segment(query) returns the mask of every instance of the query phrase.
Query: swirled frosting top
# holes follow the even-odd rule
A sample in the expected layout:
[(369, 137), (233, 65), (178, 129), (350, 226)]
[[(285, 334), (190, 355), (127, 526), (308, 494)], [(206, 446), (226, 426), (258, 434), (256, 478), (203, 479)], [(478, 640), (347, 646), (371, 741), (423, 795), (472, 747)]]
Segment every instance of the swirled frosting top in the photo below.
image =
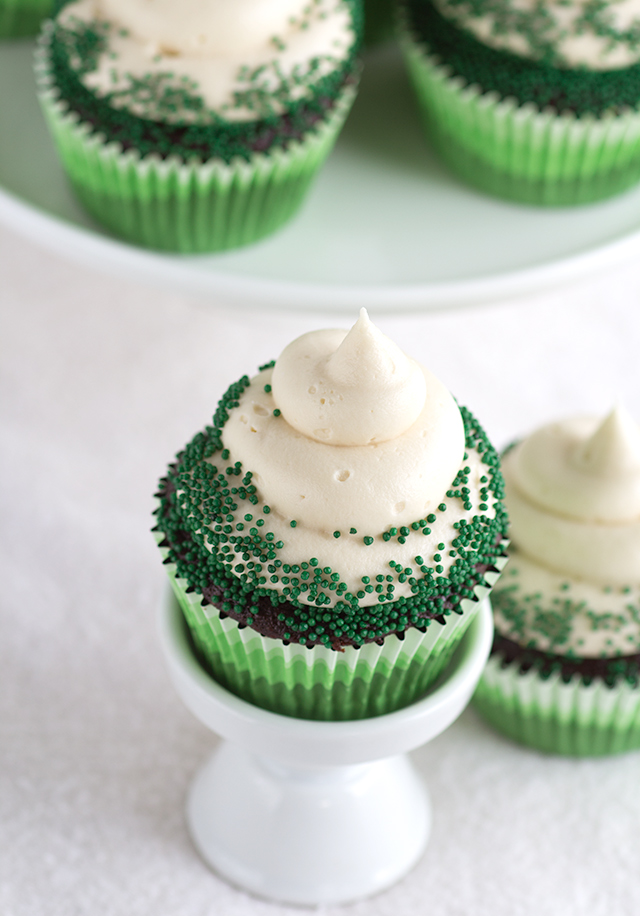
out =
[(577, 418), (545, 426), (508, 451), (503, 460), (506, 502), (510, 517), (513, 555), (495, 598), (496, 620), (501, 631), (539, 649), (590, 655), (639, 652), (640, 646), (640, 427), (622, 407), (616, 407), (605, 419)]
[[(464, 451), (464, 428), (458, 407), (444, 385), (429, 372), (407, 356), (371, 324), (365, 309), (350, 332), (335, 330), (310, 332), (289, 345), (275, 364), (267, 393), (263, 383), (249, 388), (238, 409), (232, 413), (224, 429), (224, 442), (258, 478), (263, 499), (284, 517), (302, 522), (310, 529), (331, 534), (334, 530), (355, 528), (377, 535), (393, 524), (401, 526), (429, 513), (439, 504), (461, 464)], [(274, 401), (276, 417), (268, 407), (266, 395)]]
[[(423, 412), (427, 396), (427, 379), (432, 390), (440, 390), (440, 383), (405, 354), (373, 325), (363, 309), (357, 322), (348, 334), (340, 330), (322, 330), (309, 333), (289, 344), (278, 359), (274, 369), (272, 384), (274, 398), (288, 423), (304, 436), (338, 446), (365, 446), (390, 440), (406, 432)], [(444, 401), (450, 408), (452, 400), (445, 397)]]
[[(254, 587), (263, 588), (300, 603), (337, 607), (387, 607), (402, 598), (423, 606), (428, 594), (454, 594), (457, 604), (474, 593), (463, 582), (489, 582), (502, 555), (505, 520), (501, 502), (502, 484), (497, 456), (470, 413), (461, 410), (443, 384), (422, 366), (404, 354), (371, 323), (364, 309), (352, 329), (307, 333), (287, 347), (274, 365), (265, 366), (253, 379), (243, 378), (223, 399), (207, 441), (217, 443), (210, 457), (201, 458), (197, 436), (177, 466), (176, 499), (183, 519), (199, 519), (196, 538), (231, 573)], [(204, 497), (199, 481), (212, 478), (225, 495)], [(230, 490), (223, 482), (240, 475), (242, 482)], [(389, 618), (383, 628), (395, 629)], [(268, 558), (255, 560), (255, 551)]]
[(499, 458), (479, 423), (430, 372), (404, 354), (372, 325), (364, 309), (352, 329), (306, 334), (285, 349), (278, 360), (231, 384), (220, 400), (210, 425), (196, 434), (178, 455), (159, 484), (158, 530), (167, 561), (176, 564), (176, 575), (201, 595), (205, 615), (209, 604), (264, 635), (340, 650), (416, 629), (422, 632), (432, 623), (442, 626), (474, 607), (493, 585), (505, 561), (506, 518)]
[(553, 570), (590, 581), (622, 585), (640, 581), (640, 429), (626, 412), (618, 407), (603, 421), (587, 418), (551, 424), (530, 436), (506, 455), (503, 464), (512, 540), (524, 553)]
[(491, 47), (557, 66), (574, 68), (587, 67), (594, 70), (614, 69), (631, 66), (640, 60), (640, 0), (552, 0), (542, 3), (537, 0), (434, 0), (435, 5), (443, 15), (457, 26), (470, 32), (481, 42)]
[[(348, 57), (354, 41), (351, 12), (343, 0), (214, 0), (75, 0), (62, 8), (57, 23), (76, 35), (89, 26), (97, 36), (90, 60), (75, 61), (85, 85), (98, 95), (108, 95), (113, 106), (125, 106), (133, 113), (148, 118), (161, 113), (164, 120), (203, 121), (203, 109), (229, 120), (247, 120), (282, 110), (281, 96), (291, 100), (304, 97), (310, 86)], [(174, 112), (178, 91), (188, 92), (203, 102), (202, 107), (179, 105)], [(152, 96), (158, 109), (158, 82), (170, 89), (161, 112), (149, 107)]]

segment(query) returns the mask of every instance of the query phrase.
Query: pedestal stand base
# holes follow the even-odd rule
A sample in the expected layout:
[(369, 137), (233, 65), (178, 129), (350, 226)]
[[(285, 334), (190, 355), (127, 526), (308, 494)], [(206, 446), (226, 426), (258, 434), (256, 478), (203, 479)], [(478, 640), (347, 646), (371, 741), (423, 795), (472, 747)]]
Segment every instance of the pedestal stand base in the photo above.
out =
[(237, 746), (225, 741), (196, 776), (189, 796), (187, 814), (193, 840), (205, 860), (231, 882), (262, 897), (300, 904), (345, 902), (375, 893), (393, 884), (414, 865), (424, 850), (430, 825), (430, 808), (425, 790), (406, 755), (360, 765), (306, 769), (283, 766), (271, 760), (252, 755)]

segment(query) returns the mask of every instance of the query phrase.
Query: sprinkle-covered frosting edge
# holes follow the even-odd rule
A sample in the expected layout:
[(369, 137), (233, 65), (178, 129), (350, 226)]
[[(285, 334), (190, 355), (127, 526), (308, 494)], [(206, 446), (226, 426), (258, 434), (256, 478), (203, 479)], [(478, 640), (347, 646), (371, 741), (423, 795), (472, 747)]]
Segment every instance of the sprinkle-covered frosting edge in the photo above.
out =
[[(460, 408), (465, 428), (466, 448), (480, 453), (486, 476), (479, 512), (455, 524), (456, 536), (450, 544), (431, 544), (429, 524), (436, 520), (435, 514), (398, 530), (391, 528), (380, 535), (364, 532), (348, 533), (361, 538), (364, 548), (379, 537), (388, 543), (421, 533), (425, 546), (410, 568), (390, 561), (388, 571), (364, 582), (358, 596), (349, 593), (339, 576), (313, 556), (292, 569), (278, 561), (278, 544), (268, 530), (268, 507), (264, 507), (265, 517), (254, 519), (251, 510), (258, 501), (251, 473), (238, 462), (230, 466), (221, 436), (224, 424), (250, 380), (245, 376), (227, 390), (219, 404), (212, 424), (193, 438), (160, 482), (157, 530), (166, 563), (175, 563), (178, 577), (187, 581), (188, 591), (202, 594), (202, 605), (212, 604), (225, 614), (267, 636), (312, 647), (319, 644), (335, 650), (381, 640), (393, 633), (400, 637), (409, 626), (425, 631), (434, 619), (444, 625), (449, 615), (463, 613), (463, 600), (473, 600), (475, 586), (488, 584), (487, 574), (497, 574), (505, 559), (507, 519), (502, 502), (503, 485), (499, 458), (477, 421), (466, 408)], [(236, 532), (226, 508), (241, 501), (247, 502), (246, 529)], [(463, 465), (446, 496), (467, 502)], [(232, 572), (229, 557), (241, 541), (245, 554), (245, 568)], [(451, 551), (455, 558), (445, 576), (438, 564), (439, 550)], [(409, 583), (412, 595), (393, 600), (394, 582)], [(286, 578), (288, 595), (274, 589), (273, 584)], [(484, 514), (489, 498), (493, 502), (494, 516)], [(447, 511), (443, 502), (436, 511)], [(304, 593), (305, 603), (297, 599)]]
[[(168, 123), (159, 118), (140, 117), (126, 109), (110, 105), (108, 96), (101, 99), (83, 84), (80, 77), (104, 44), (105, 36), (100, 31), (85, 25), (74, 33), (53, 22), (48, 22), (40, 40), (47, 50), (48, 64), (59, 99), (107, 143), (118, 142), (124, 150), (134, 149), (142, 156), (154, 153), (161, 157), (176, 156), (187, 161), (197, 158), (203, 161), (217, 159), (228, 163), (239, 158), (249, 161), (253, 154), (286, 147), (292, 142), (299, 141), (327, 118), (344, 89), (357, 84), (360, 69), (359, 54), (363, 29), (361, 5), (355, 0), (344, 0), (351, 10), (355, 40), (341, 66), (311, 84), (303, 97), (287, 103), (284, 110), (251, 120), (236, 122), (208, 113), (208, 123), (194, 123), (192, 117), (202, 104), (196, 93), (187, 86), (179, 87), (154, 81), (153, 85), (142, 86), (141, 90), (152, 92), (158, 97), (160, 108), (166, 103), (174, 115), (176, 107), (185, 106), (191, 119), (183, 124), (178, 121)], [(70, 60), (85, 62), (73, 66)], [(60, 10), (69, 0), (59, 3)]]
[[(570, 579), (559, 585), (560, 591), (555, 597), (536, 592), (521, 592), (517, 582), (517, 568), (519, 552), (513, 543), (510, 548), (510, 559), (499, 584), (492, 594), (493, 611), (509, 622), (510, 632), (505, 634), (497, 624), (490, 655), (499, 661), (503, 669), (514, 668), (520, 675), (534, 670), (543, 681), (557, 673), (565, 683), (578, 676), (586, 687), (599, 680), (611, 688), (624, 681), (632, 687), (640, 686), (640, 653), (602, 652), (596, 656), (588, 656), (571, 647), (558, 651), (570, 634), (570, 621), (565, 620), (567, 614), (593, 615), (594, 625), (612, 628), (640, 617), (640, 606), (628, 604), (625, 621), (621, 620), (618, 613), (576, 606), (572, 599)], [(525, 618), (530, 621), (533, 607), (538, 633), (548, 644), (547, 650), (536, 647), (534, 633), (524, 625)], [(632, 592), (632, 586), (621, 589), (602, 587), (602, 595)], [(501, 452), (502, 459), (522, 441), (517, 439), (507, 445)]]
[(491, 48), (479, 41), (469, 33), (457, 27), (443, 17), (429, 0), (406, 0), (402, 9), (402, 21), (411, 38), (450, 70), (450, 78), (460, 77), (466, 85), (480, 86), (483, 94), (495, 91), (502, 99), (513, 98), (521, 105), (530, 103), (540, 110), (550, 109), (559, 113), (570, 112), (578, 116), (591, 115), (601, 118), (605, 113), (617, 114), (629, 109), (637, 109), (640, 104), (640, 64), (618, 69), (593, 71), (585, 68), (563, 68), (521, 57), (508, 51)]

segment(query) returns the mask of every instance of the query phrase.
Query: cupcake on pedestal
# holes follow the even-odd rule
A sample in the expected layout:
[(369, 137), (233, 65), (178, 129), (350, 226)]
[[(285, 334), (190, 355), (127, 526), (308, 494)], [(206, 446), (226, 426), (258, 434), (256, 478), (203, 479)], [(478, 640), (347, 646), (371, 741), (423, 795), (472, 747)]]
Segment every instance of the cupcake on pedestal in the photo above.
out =
[(494, 195), (527, 203), (553, 205), (579, 204), (609, 197), (640, 181), (640, 3), (636, 0), (596, 0), (587, 4), (579, 0), (554, 0), (545, 4), (534, 0), (402, 0), (401, 34), (406, 59), (429, 135), (445, 161), (469, 183)]
[(251, 243), (275, 231), (294, 215), (331, 149), (354, 98), (359, 75), (358, 52), (362, 27), (360, 0), (232, 0), (70, 0), (42, 32), (36, 66), (40, 100), (67, 175), (83, 206), (104, 226), (128, 241), (163, 250), (185, 252), (218, 251)]
[(336, 720), (369, 717), (398, 709), (418, 699), (436, 681), (504, 565), (506, 522), (498, 457), (473, 415), (459, 407), (441, 382), (376, 329), (364, 310), (351, 330), (321, 330), (301, 336), (255, 376), (236, 381), (221, 399), (212, 423), (181, 451), (160, 484), (156, 531), (169, 576), (203, 664), (216, 680), (248, 701), (274, 711), (303, 718)]

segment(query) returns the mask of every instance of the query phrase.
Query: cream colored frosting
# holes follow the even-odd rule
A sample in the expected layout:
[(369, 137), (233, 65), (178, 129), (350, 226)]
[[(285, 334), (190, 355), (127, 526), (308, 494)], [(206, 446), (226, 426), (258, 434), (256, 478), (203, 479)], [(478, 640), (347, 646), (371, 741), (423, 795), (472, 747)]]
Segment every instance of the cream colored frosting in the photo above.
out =
[(444, 16), (471, 33), (488, 46), (538, 60), (544, 49), (551, 49), (556, 65), (570, 67), (586, 66), (591, 69), (613, 69), (631, 66), (640, 60), (640, 0), (609, 0), (605, 2), (588, 3), (584, 0), (548, 0), (543, 5), (537, 0), (493, 0), (485, 5), (457, 0), (433, 0)]
[[(338, 574), (354, 595), (362, 588), (362, 577), (389, 572), (389, 559), (414, 568), (419, 555), (428, 564), (437, 564), (446, 576), (456, 554), (450, 547), (461, 519), (469, 520), (484, 502), (487, 468), (476, 450), (465, 451), (465, 431), (460, 411), (450, 393), (431, 373), (407, 357), (371, 324), (364, 309), (353, 329), (306, 334), (284, 350), (274, 369), (266, 368), (253, 378), (228, 417), (222, 432), (229, 468), (237, 461), (251, 471), (257, 497), (252, 518), (268, 518), (268, 529), (281, 544), (278, 559), (292, 565), (316, 557)], [(457, 473), (464, 465), (471, 509), (465, 509), (462, 500), (446, 496)], [(405, 543), (384, 540), (382, 533), (407, 526)], [(411, 582), (396, 584), (395, 597), (412, 595)], [(430, 516), (430, 535), (426, 538), (416, 522)], [(242, 519), (243, 508), (229, 510), (229, 524)], [(316, 435), (318, 428), (335, 431), (333, 442)], [(496, 515), (493, 502), (481, 509), (488, 518)], [(376, 604), (377, 594), (363, 596), (361, 604)], [(365, 444), (337, 444), (345, 439)], [(438, 554), (440, 542), (450, 546)], [(357, 420), (361, 410), (367, 422)], [(219, 466), (219, 454), (210, 459)]]
[[(391, 525), (403, 526), (430, 513), (441, 501), (460, 466), (464, 451), (464, 429), (459, 409), (447, 389), (432, 374), (404, 356), (380, 331), (373, 331), (365, 310), (351, 331), (315, 332), (303, 336), (283, 352), (282, 374), (278, 359), (270, 380), (273, 392), (265, 393), (263, 377), (249, 388), (224, 428), (224, 443), (260, 480), (259, 488), (264, 501), (286, 518), (327, 533), (354, 527), (362, 534), (378, 535)], [(316, 424), (336, 421), (344, 436), (350, 417), (366, 444), (334, 442), (330, 434), (321, 442)], [(413, 384), (392, 384), (390, 401), (404, 419), (399, 430), (385, 402), (384, 376), (394, 383), (396, 374), (410, 378)], [(334, 355), (339, 362), (347, 352), (352, 371), (341, 379), (329, 374)], [(395, 373), (387, 357), (391, 351), (403, 368)], [(365, 413), (366, 425), (358, 425), (358, 412)], [(324, 406), (334, 413), (329, 421), (322, 412)], [(334, 405), (320, 403), (333, 397)], [(274, 416), (273, 409), (282, 410), (282, 416)], [(288, 418), (293, 407), (293, 424)]]
[(508, 453), (503, 462), (507, 504), (510, 517), (512, 541), (527, 555), (555, 571), (605, 585), (623, 586), (640, 581), (640, 429), (624, 410), (618, 406), (604, 421), (588, 418), (555, 423), (538, 431)]
[[(520, 551), (514, 549), (499, 583), (493, 604), (495, 624), (499, 632), (519, 643), (538, 650), (563, 655), (572, 652), (581, 657), (592, 657), (634, 654), (640, 652), (640, 584), (624, 587), (607, 587), (583, 580), (568, 577), (548, 569), (533, 561)], [(511, 595), (512, 602), (504, 599)]]
[[(59, 23), (72, 28), (78, 23), (110, 23), (107, 50), (98, 57), (97, 68), (81, 75), (85, 85), (99, 95), (122, 91), (122, 102), (112, 97), (112, 105), (123, 104), (134, 113), (145, 115), (147, 111), (142, 104), (131, 100), (126, 93), (133, 79), (171, 74), (175, 84), (187, 86), (203, 99), (206, 107), (230, 120), (248, 119), (256, 116), (256, 111), (237, 101), (234, 95), (250, 88), (275, 92), (288, 79), (291, 99), (303, 97), (309, 88), (295, 74), (305, 73), (318, 62), (313, 74), (315, 82), (346, 58), (354, 40), (350, 11), (341, 0), (223, 0), (76, 0), (63, 8), (59, 16)], [(178, 113), (181, 120), (196, 119), (196, 113), (182, 110)], [(259, 80), (249, 84), (246, 76), (260, 68)]]
[(290, 28), (289, 21), (299, 15), (301, 8), (300, 0), (208, 0), (119, 0), (96, 0), (95, 5), (99, 18), (116, 23), (128, 30), (137, 42), (146, 43), (158, 49), (162, 48), (198, 56), (218, 55), (226, 57), (245, 53), (250, 49), (263, 43), (265, 37), (284, 33)]

